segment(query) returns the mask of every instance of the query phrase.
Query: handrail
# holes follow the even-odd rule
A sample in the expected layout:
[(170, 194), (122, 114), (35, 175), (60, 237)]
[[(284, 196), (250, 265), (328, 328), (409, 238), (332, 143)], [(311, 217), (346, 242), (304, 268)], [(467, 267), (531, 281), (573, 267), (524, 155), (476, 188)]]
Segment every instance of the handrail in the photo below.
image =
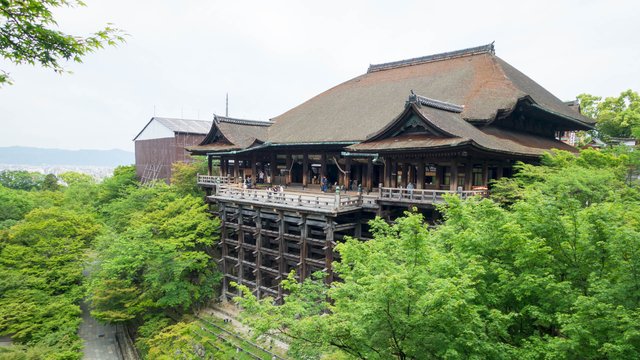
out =
[(231, 184), (236, 183), (236, 179), (234, 177), (228, 176), (221, 176), (205, 175), (197, 174), (197, 183), (203, 185), (212, 185)]

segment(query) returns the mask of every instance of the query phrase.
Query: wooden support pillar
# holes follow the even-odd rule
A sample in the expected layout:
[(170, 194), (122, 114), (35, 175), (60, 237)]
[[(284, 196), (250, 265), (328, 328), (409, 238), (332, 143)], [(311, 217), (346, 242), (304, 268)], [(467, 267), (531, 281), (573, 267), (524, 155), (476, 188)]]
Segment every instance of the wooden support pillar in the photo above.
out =
[(233, 177), (237, 179), (240, 177), (239, 164), (239, 160), (237, 156), (235, 156), (234, 159), (234, 164)]
[(251, 184), (257, 184), (257, 167), (256, 154), (254, 151), (251, 156)]
[(384, 167), (383, 186), (387, 187), (391, 187), (392, 161), (390, 158), (385, 158), (384, 165)]
[(346, 157), (345, 162), (345, 171), (343, 183), (343, 184), (347, 190), (348, 189), (351, 181), (351, 157)]
[(286, 167), (285, 184), (287, 185), (291, 184), (292, 180), (292, 176), (291, 172), (292, 168), (292, 154), (287, 154), (286, 157)]
[(406, 187), (408, 183), (408, 173), (410, 164), (406, 163), (403, 163), (402, 166), (401, 185), (402, 187), (406, 188)]
[(256, 267), (255, 269), (256, 295), (259, 300), (261, 298), (262, 274), (261, 270), (262, 262), (262, 216), (260, 208), (256, 208), (255, 224), (256, 232), (256, 251), (254, 252), (255, 256), (255, 263)]
[(327, 177), (326, 169), (327, 171), (326, 161), (327, 163), (327, 158), (326, 153), (322, 153), (321, 155), (320, 166), (321, 164), (320, 174), (320, 178), (323, 176)]
[(488, 187), (488, 180), (489, 182), (488, 175), (488, 164), (485, 160), (482, 164), (482, 186), (487, 187)]
[(417, 167), (417, 184), (416, 188), (419, 189), (424, 189), (425, 179), (425, 165), (424, 161), (420, 160)]
[(223, 176), (227, 176), (227, 170), (228, 172), (227, 165), (227, 159), (223, 157), (221, 157), (219, 161), (220, 161), (220, 175)]
[(275, 178), (277, 170), (277, 159), (276, 154), (277, 153), (274, 152), (270, 153), (270, 177), (272, 185), (275, 181)]
[(303, 187), (307, 187), (309, 178), (309, 161), (308, 154), (306, 153), (304, 154), (303, 155), (303, 166), (302, 164), (303, 169), (302, 172), (303, 176), (302, 181)]
[[(288, 275), (285, 273), (286, 265), (284, 256), (285, 248), (285, 236), (284, 238), (285, 230), (285, 226), (284, 211), (278, 211), (278, 219), (277, 217), (278, 225), (278, 264), (279, 282), (282, 281)], [(277, 301), (281, 301), (283, 296), (283, 292), (282, 285), (279, 283), (278, 286), (278, 297)]]
[[(244, 278), (243, 269), (244, 253), (245, 251), (243, 247), (244, 241), (243, 218), (242, 207), (238, 204), (238, 214), (237, 219), (238, 229), (237, 233), (238, 253), (237, 265), (238, 271), (237, 270), (238, 283), (242, 285)], [(242, 295), (239, 289), (236, 295), (241, 296)]]
[(499, 179), (503, 177), (503, 167), (502, 165), (498, 165), (496, 168), (497, 172), (496, 177), (496, 179)]
[(458, 163), (454, 161), (451, 165), (450, 174), (450, 191), (457, 191), (458, 183)]
[(308, 268), (306, 260), (307, 256), (308, 249), (307, 240), (308, 232), (307, 219), (307, 215), (303, 214), (301, 217), (300, 234), (301, 234), (300, 249), (299, 274), (300, 282), (303, 282), (307, 276)]
[(212, 174), (212, 157), (211, 155), (207, 155), (208, 172), (208, 175), (211, 176)]
[(391, 159), (393, 160), (390, 160), (391, 164), (391, 180), (390, 187), (394, 188), (398, 187), (397, 181), (398, 163), (395, 159)]
[(325, 268), (327, 272), (326, 283), (329, 284), (333, 281), (333, 273), (332, 269), (333, 255), (334, 240), (335, 224), (331, 218), (327, 216), (325, 230), (326, 236), (324, 249), (325, 251)]
[(373, 187), (373, 160), (370, 156), (367, 159), (367, 166), (366, 183), (366, 187), (367, 191), (371, 192)]
[(465, 163), (465, 177), (464, 190), (471, 190), (472, 184), (472, 172), (473, 164), (470, 160)]
[(228, 273), (226, 256), (228, 256), (228, 245), (226, 241), (226, 218), (226, 207), (224, 203), (219, 203), (220, 225), (220, 234), (221, 256), (221, 269), (223, 274), (222, 283), (222, 289), (221, 293), (222, 297), (226, 300), (226, 296), (228, 291), (228, 280), (226, 276)]

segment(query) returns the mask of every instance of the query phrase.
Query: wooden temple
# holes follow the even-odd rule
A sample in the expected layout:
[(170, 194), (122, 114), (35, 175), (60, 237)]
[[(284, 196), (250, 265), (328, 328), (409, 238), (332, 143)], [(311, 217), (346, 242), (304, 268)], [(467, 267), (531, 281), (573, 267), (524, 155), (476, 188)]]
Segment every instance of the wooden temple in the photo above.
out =
[[(319, 269), (326, 271), (331, 282), (331, 263), (335, 257), (334, 246), (346, 236), (369, 238), (367, 222), (375, 216), (393, 217), (414, 206), (428, 213), (448, 193), (463, 197), (485, 195), (493, 180), (512, 175), (512, 166), (517, 161), (535, 163), (543, 153), (552, 149), (577, 151), (555, 137), (567, 131), (592, 129), (593, 122), (495, 55), (492, 44), (469, 49), (370, 66), (366, 73), (334, 87), (269, 121), (244, 120), (215, 116), (210, 132), (199, 145), (187, 148), (194, 155), (206, 155), (209, 161), (209, 175), (200, 175), (197, 182), (207, 189), (207, 199), (222, 220), (221, 243), (224, 297), (237, 293), (228, 284), (233, 281), (247, 285), (259, 296), (283, 296), (279, 281), (294, 269), (300, 281)], [(213, 168), (214, 159), (218, 160), (219, 172)]]

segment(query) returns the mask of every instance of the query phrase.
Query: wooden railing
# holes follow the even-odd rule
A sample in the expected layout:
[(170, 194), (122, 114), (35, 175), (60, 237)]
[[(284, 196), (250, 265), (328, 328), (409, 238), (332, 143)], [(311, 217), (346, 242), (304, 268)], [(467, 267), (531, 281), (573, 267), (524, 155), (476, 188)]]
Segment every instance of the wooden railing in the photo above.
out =
[(487, 190), (454, 191), (445, 190), (423, 189), (391, 188), (382, 187), (368, 194), (357, 193), (345, 194), (330, 194), (304, 193), (293, 191), (274, 191), (270, 189), (246, 189), (240, 186), (233, 177), (221, 176), (198, 175), (198, 184), (214, 187), (213, 197), (242, 200), (253, 202), (275, 204), (291, 207), (300, 207), (334, 211), (348, 210), (360, 207), (375, 209), (379, 207), (380, 202), (393, 203), (426, 204), (435, 204), (444, 202), (445, 194), (456, 194), (464, 199), (474, 196), (487, 196)]
[(396, 202), (420, 203), (433, 204), (444, 202), (444, 196), (448, 194), (457, 194), (464, 199), (474, 196), (486, 196), (487, 192), (486, 190), (455, 191), (442, 190), (422, 189), (390, 188), (383, 188), (385, 187), (379, 189), (378, 198), (381, 200)]
[(208, 185), (212, 186), (219, 185), (232, 184), (236, 182), (235, 177), (225, 176), (219, 176), (203, 175), (197, 174), (197, 185)]
[(325, 194), (304, 194), (292, 192), (283, 192), (260, 189), (245, 189), (237, 187), (225, 186), (218, 186), (213, 196), (218, 198), (242, 200), (270, 204), (277, 204), (295, 207), (302, 207), (319, 209), (332, 211), (357, 208), (361, 206), (361, 197), (357, 195), (345, 195), (337, 194), (333, 195)]

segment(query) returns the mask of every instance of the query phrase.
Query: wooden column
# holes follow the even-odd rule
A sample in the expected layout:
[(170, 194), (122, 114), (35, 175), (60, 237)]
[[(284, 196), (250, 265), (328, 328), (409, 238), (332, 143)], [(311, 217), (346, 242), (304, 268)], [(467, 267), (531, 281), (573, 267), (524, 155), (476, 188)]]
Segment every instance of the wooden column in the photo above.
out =
[(255, 273), (256, 291), (257, 292), (256, 297), (261, 298), (262, 275), (261, 271), (262, 261), (262, 223), (261, 210), (258, 206), (256, 209), (255, 223), (256, 233), (256, 249), (254, 253), (255, 257), (256, 257), (255, 264), (256, 267), (254, 273)]
[(239, 164), (239, 160), (237, 156), (234, 156), (234, 164), (233, 177), (237, 179), (239, 176), (240, 178)]
[(308, 154), (306, 153), (304, 154), (303, 155), (303, 166), (302, 164), (303, 169), (302, 174), (303, 172), (303, 177), (302, 181), (303, 187), (307, 187), (308, 183), (309, 173), (309, 163)]
[(351, 178), (351, 157), (346, 157), (345, 162), (345, 171), (343, 183), (343, 184), (347, 190), (348, 189), (350, 184)]
[(226, 297), (228, 290), (228, 280), (226, 276), (228, 273), (226, 256), (228, 256), (228, 245), (226, 241), (226, 208), (224, 203), (219, 203), (220, 225), (220, 234), (221, 256), (221, 268), (223, 274), (221, 295), (224, 299)]
[(254, 151), (251, 156), (251, 173), (252, 171), (251, 178), (251, 182), (252, 184), (256, 184), (257, 182), (257, 167), (256, 154)]
[(289, 185), (292, 181), (291, 171), (292, 167), (292, 154), (287, 154), (286, 157), (286, 172), (285, 181), (286, 185)]
[(488, 164), (485, 160), (482, 164), (482, 186), (487, 187), (488, 187)]
[(319, 173), (320, 177), (319, 180), (321, 180), (321, 177), (324, 176), (326, 177), (327, 175), (326, 170), (327, 165), (326, 167), (327, 158), (326, 153), (322, 153), (321, 155), (320, 166), (321, 164), (320, 175)]
[(275, 184), (275, 178), (277, 171), (277, 159), (275, 151), (270, 154), (270, 176), (272, 185), (274, 182)]
[(391, 162), (391, 180), (390, 187), (394, 188), (398, 187), (397, 180), (398, 162), (394, 159), (392, 159)]
[[(237, 219), (238, 229), (237, 233), (238, 251), (238, 257), (236, 267), (238, 267), (237, 278), (238, 276), (238, 283), (242, 284), (244, 279), (243, 268), (244, 255), (244, 251), (243, 245), (244, 241), (243, 218), (242, 207), (238, 204), (238, 215)], [(240, 296), (242, 295), (238, 289), (237, 295)]]
[(457, 162), (453, 161), (451, 166), (450, 173), (450, 191), (457, 191), (458, 183), (458, 166)]
[(472, 173), (473, 163), (469, 160), (465, 165), (465, 179), (464, 190), (471, 190), (472, 185), (472, 181), (471, 176), (472, 178)]
[(228, 172), (227, 165), (227, 159), (222, 157), (220, 159), (220, 175), (223, 176), (227, 176), (227, 170)]
[(307, 215), (302, 213), (301, 220), (301, 226), (300, 231), (301, 237), (300, 246), (300, 253), (299, 272), (300, 282), (304, 281), (307, 275), (308, 270), (307, 269), (307, 264), (306, 260), (307, 256), (307, 236), (308, 232), (307, 219)]
[(332, 266), (333, 258), (334, 236), (335, 224), (331, 218), (327, 217), (325, 230), (326, 236), (324, 249), (325, 251), (325, 268), (327, 272), (326, 283), (329, 284), (333, 281), (333, 275)]
[[(285, 230), (285, 226), (284, 211), (278, 211), (278, 216), (277, 220), (279, 224), (278, 229), (278, 255), (277, 259), (278, 263), (278, 274), (279, 272), (278, 282), (284, 279), (287, 274), (285, 274), (286, 265), (284, 256), (285, 244), (285, 240), (284, 236)], [(278, 285), (278, 297), (277, 301), (281, 301), (283, 294), (283, 290), (280, 282)]]
[(366, 169), (367, 185), (366, 187), (367, 191), (372, 191), (373, 187), (375, 187), (374, 181), (373, 177), (374, 173), (373, 158), (368, 158), (367, 161)]
[(496, 178), (499, 179), (503, 177), (503, 167), (502, 165), (498, 165), (496, 168), (497, 171)]
[(392, 162), (390, 158), (385, 158), (384, 165), (384, 167), (383, 186), (387, 187), (391, 187)]
[(211, 155), (207, 155), (208, 172), (208, 175), (211, 176), (212, 174), (212, 157)]
[(417, 167), (417, 184), (416, 188), (418, 189), (422, 189), (424, 188), (425, 178), (425, 165), (424, 161), (420, 160)]
[(402, 187), (406, 188), (406, 187), (408, 183), (408, 173), (410, 164), (406, 163), (403, 163), (402, 166), (401, 185)]
[(437, 190), (440, 190), (444, 176), (444, 170), (443, 166), (439, 165), (436, 165), (436, 172), (434, 182), (434, 184)]

